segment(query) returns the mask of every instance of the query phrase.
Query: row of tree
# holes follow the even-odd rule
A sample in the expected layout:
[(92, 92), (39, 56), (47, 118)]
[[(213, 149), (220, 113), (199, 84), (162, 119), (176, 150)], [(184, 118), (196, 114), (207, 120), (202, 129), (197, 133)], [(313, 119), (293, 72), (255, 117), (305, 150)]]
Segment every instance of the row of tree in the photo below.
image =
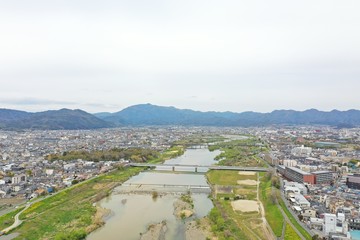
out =
[(160, 155), (158, 151), (150, 149), (136, 148), (131, 148), (123, 149), (115, 148), (110, 150), (83, 151), (85, 150), (78, 151), (74, 151), (64, 152), (61, 154), (51, 154), (46, 157), (47, 160), (53, 161), (58, 160), (62, 160), (67, 161), (80, 159), (84, 160), (97, 162), (100, 161), (118, 161), (122, 159), (129, 160), (136, 162), (146, 162), (158, 158)]

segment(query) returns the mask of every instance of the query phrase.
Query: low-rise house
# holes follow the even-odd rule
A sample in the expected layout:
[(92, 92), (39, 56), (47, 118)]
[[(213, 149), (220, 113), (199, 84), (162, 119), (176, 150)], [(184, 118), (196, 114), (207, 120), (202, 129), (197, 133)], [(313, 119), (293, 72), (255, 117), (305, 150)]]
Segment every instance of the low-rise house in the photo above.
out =
[(309, 222), (310, 226), (311, 229), (315, 229), (321, 231), (323, 230), (324, 220), (325, 219), (317, 218), (310, 218)]
[(295, 194), (294, 198), (296, 202), (296, 206), (297, 205), (304, 209), (310, 208), (310, 204), (311, 205), (310, 203), (303, 195), (299, 194)]
[(308, 219), (312, 218), (316, 218), (317, 213), (316, 210), (312, 209), (307, 209), (303, 211), (302, 214), (303, 217)]

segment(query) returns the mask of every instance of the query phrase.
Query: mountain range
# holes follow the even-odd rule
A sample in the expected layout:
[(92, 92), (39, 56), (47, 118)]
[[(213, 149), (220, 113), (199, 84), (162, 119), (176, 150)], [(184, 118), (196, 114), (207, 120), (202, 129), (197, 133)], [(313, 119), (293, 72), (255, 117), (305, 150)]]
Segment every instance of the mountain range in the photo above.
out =
[(67, 109), (53, 110), (42, 112), (33, 113), (15, 110), (4, 109), (0, 109), (0, 128), (8, 130), (31, 129), (53, 130), (68, 129), (66, 130), (85, 129), (92, 129), (112, 127), (114, 126), (113, 124), (100, 119), (91, 114), (81, 110), (71, 110)]
[(306, 125), (307, 124), (340, 125), (345, 126), (360, 125), (360, 110), (355, 110), (341, 111), (335, 110), (328, 112), (321, 111), (314, 109), (310, 109), (305, 111), (283, 110), (276, 110), (270, 113), (246, 112), (239, 113), (229, 112), (203, 112), (185, 109), (178, 109), (174, 107), (166, 107), (149, 104), (142, 104), (129, 107), (115, 113), (99, 113), (94, 115), (106, 121), (111, 122), (117, 125), (158, 125), (211, 126), (263, 126), (277, 124)]
[(312, 125), (316, 124), (337, 126), (342, 127), (360, 126), (360, 110), (355, 110), (341, 111), (335, 110), (327, 112), (311, 109), (305, 111), (283, 110), (276, 110), (269, 113), (247, 112), (238, 113), (230, 112), (203, 112), (186, 109), (178, 109), (174, 107), (166, 107), (149, 104), (139, 104), (124, 109), (118, 112), (112, 113), (105, 112), (93, 114), (80, 110), (74, 110), (64, 109), (33, 113), (15, 110), (5, 109), (0, 109), (0, 128), (9, 130), (28, 129), (89, 129), (106, 128), (120, 126), (174, 125), (189, 126), (240, 126), (242, 127), (276, 125), (283, 124), (296, 125)]

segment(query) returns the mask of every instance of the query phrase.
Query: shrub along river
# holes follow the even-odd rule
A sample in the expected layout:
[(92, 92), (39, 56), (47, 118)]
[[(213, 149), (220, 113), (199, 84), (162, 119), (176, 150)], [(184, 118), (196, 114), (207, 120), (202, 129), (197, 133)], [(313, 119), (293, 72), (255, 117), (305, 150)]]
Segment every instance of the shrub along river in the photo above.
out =
[[(214, 205), (209, 198), (210, 189), (205, 177), (206, 168), (199, 168), (197, 173), (195, 173), (195, 168), (176, 166), (174, 173), (171, 167), (159, 167), (154, 171), (145, 171), (130, 179), (121, 186), (117, 187), (110, 196), (97, 203), (101, 207), (112, 211), (105, 219), (105, 225), (94, 232), (87, 237), (88, 240), (101, 240), (105, 239), (109, 240), (116, 239), (136, 240), (141, 238), (150, 228), (149, 226), (155, 225), (162, 222), (166, 224), (165, 230), (160, 230), (161, 234), (155, 239), (162, 239), (181, 240), (185, 239), (186, 225), (187, 221), (201, 218), (207, 215)], [(188, 149), (182, 156), (172, 159), (166, 161), (165, 164), (188, 165), (212, 165), (217, 162), (213, 159), (221, 153), (218, 151), (211, 152), (207, 149)], [(193, 209), (194, 215), (187, 219), (183, 219), (176, 217), (174, 213), (177, 202), (181, 195), (190, 192), (193, 200)]]

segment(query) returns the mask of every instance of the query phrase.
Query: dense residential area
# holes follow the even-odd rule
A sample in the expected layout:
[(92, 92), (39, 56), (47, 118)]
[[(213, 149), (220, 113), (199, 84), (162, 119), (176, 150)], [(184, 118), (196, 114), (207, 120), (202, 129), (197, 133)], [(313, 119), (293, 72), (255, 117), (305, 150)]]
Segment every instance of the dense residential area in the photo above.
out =
[[(5, 208), (4, 203), (9, 205), (37, 197), (41, 195), (51, 194), (55, 191), (65, 188), (73, 184), (90, 178), (102, 173), (107, 172), (114, 168), (125, 164), (132, 159), (132, 155), (127, 159), (121, 158), (113, 159), (103, 154), (105, 157), (91, 161), (83, 159), (71, 159), (70, 155), (72, 151), (84, 152), (87, 153), (107, 151), (113, 149), (151, 149), (155, 151), (161, 151), (170, 147), (173, 142), (184, 138), (194, 133), (202, 131), (196, 130), (190, 130), (174, 128), (160, 129), (156, 128), (128, 129), (122, 129), (69, 131), (24, 131), (20, 132), (10, 131), (1, 131), (0, 134), (0, 196), (1, 208)], [(63, 156), (59, 159), (55, 160), (53, 158), (58, 155)]]
[(264, 157), (277, 171), (283, 180), (282, 190), (282, 196), (292, 213), (312, 235), (334, 239), (351, 239), (350, 230), (360, 230), (360, 214), (359, 210), (360, 202), (359, 192), (360, 187), (359, 162), (360, 157), (359, 140), (359, 129), (337, 129), (325, 127), (298, 127), (300, 128), (269, 129), (255, 133), (270, 144), (272, 151)]
[[(269, 165), (269, 171), (275, 171), (281, 177), (280, 186), (281, 197), (289, 211), (302, 227), (314, 238), (339, 239), (351, 239), (350, 231), (360, 229), (360, 173), (359, 169), (360, 151), (360, 129), (340, 129), (333, 127), (322, 126), (310, 127), (278, 126), (273, 127), (239, 128), (194, 127), (153, 127), (88, 130), (26, 131), (0, 131), (0, 200), (1, 212), (5, 213), (22, 203), (50, 195), (83, 181), (126, 165), (130, 162), (148, 160), (144, 158), (138, 158), (135, 154), (111, 155), (108, 151), (114, 150), (120, 153), (124, 149), (147, 149), (151, 151), (162, 152), (177, 144), (188, 146), (202, 144), (199, 140), (203, 136), (213, 136), (215, 140), (236, 135), (253, 136), (258, 141), (253, 143), (263, 151), (251, 152)], [(227, 165), (236, 165), (236, 159), (231, 161), (218, 162)], [(89, 160), (86, 156), (96, 153), (98, 157)], [(192, 142), (193, 137), (198, 141)]]

